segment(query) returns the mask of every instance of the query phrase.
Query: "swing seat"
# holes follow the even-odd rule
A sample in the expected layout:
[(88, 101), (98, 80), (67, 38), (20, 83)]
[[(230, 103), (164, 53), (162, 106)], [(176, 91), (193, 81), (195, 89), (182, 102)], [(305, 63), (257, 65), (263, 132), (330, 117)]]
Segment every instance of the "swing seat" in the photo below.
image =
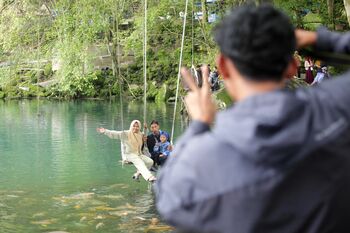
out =
[(123, 165), (125, 164), (129, 164), (129, 165), (133, 163), (129, 161), (128, 161), (125, 155), (125, 150), (126, 146), (122, 140), (121, 141), (121, 156), (122, 160), (121, 161)]
[[(122, 164), (132, 164), (132, 162), (128, 161), (125, 155), (126, 146), (122, 140), (121, 143), (121, 155), (122, 161), (121, 159)], [(151, 155), (149, 151), (147, 146), (145, 145), (143, 149), (143, 154), (151, 158)]]

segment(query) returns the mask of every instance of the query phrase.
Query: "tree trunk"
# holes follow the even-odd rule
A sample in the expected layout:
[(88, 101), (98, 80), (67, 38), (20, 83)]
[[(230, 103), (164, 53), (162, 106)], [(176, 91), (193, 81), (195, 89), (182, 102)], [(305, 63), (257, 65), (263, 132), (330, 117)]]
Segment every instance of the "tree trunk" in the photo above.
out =
[[(111, 41), (112, 43), (111, 50), (110, 52), (112, 60), (112, 67), (113, 77), (113, 81), (116, 82), (118, 81), (118, 65), (118, 60), (117, 56), (120, 54), (117, 54), (117, 50), (118, 50), (117, 46), (118, 40), (118, 29), (117, 31), (118, 25), (118, 16), (114, 14), (113, 17), (113, 25), (111, 29), (111, 35), (110, 42), (109, 40), (107, 46), (109, 49), (109, 45)], [(111, 88), (111, 84), (109, 87), (109, 91), (110, 99), (112, 98)]]
[(349, 25), (350, 27), (350, 0), (344, 0), (344, 4), (346, 12)]
[(327, 0), (328, 14), (330, 21), (330, 22), (331, 23), (333, 30), (335, 25), (334, 20), (334, 0)]
[(206, 0), (201, 0), (202, 12), (203, 13), (202, 18), (202, 22), (204, 27), (204, 29), (208, 21), (208, 16), (207, 12), (208, 14), (207, 9)]

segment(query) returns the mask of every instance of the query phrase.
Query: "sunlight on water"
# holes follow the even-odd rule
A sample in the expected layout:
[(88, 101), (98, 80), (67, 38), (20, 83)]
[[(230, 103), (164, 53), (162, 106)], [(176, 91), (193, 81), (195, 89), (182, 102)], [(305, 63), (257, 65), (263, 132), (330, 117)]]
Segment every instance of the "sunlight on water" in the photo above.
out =
[[(110, 129), (121, 129), (120, 107), (116, 102), (93, 101), (61, 102), (55, 101), (20, 100), (14, 101), (0, 102), (0, 232), (159, 232), (168, 232), (172, 229), (160, 220), (154, 205), (154, 196), (146, 181), (135, 182), (130, 178), (135, 171), (132, 165), (121, 166), (120, 159), (120, 143), (105, 136), (96, 133), (96, 128), (101, 126)], [(163, 130), (171, 131), (172, 116), (173, 106), (157, 106), (149, 103), (147, 120), (158, 119)], [(123, 107), (124, 118), (124, 129), (128, 129), (130, 121), (136, 118), (142, 120), (143, 108), (141, 104), (129, 103)], [(179, 119), (175, 129), (175, 137), (181, 133), (185, 126)]]

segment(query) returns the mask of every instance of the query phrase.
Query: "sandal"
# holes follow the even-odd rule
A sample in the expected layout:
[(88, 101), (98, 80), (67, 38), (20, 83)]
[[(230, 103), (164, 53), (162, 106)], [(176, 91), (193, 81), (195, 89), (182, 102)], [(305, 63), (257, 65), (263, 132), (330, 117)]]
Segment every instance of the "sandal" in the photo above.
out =
[(133, 174), (132, 179), (134, 179), (134, 180), (139, 182), (139, 178), (141, 174), (137, 172)]
[(157, 179), (155, 176), (151, 176), (148, 180), (148, 182), (153, 183), (155, 183)]

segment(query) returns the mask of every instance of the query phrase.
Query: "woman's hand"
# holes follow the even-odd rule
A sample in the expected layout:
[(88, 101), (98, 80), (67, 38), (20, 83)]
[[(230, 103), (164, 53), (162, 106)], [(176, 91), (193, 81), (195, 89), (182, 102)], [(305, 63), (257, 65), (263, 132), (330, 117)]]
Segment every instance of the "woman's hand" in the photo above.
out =
[(106, 129), (102, 127), (96, 129), (98, 133), (102, 133), (101, 134), (105, 133), (105, 131)]

